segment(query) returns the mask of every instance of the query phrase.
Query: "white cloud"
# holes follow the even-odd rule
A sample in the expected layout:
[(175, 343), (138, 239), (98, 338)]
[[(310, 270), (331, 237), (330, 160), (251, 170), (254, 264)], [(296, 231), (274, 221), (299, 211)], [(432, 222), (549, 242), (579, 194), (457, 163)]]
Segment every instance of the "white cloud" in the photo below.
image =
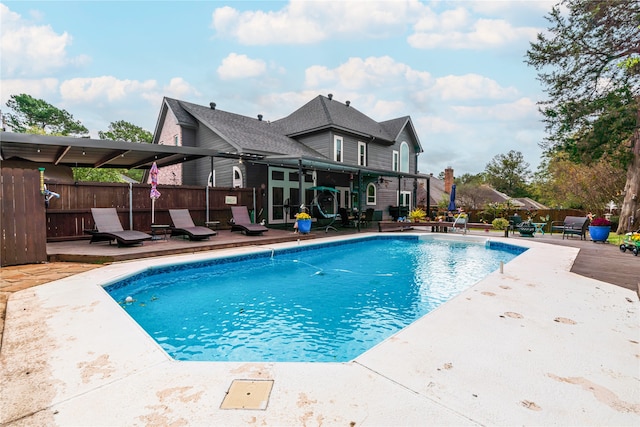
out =
[(254, 77), (264, 74), (267, 68), (266, 64), (264, 61), (257, 59), (251, 59), (245, 55), (241, 55), (234, 53), (230, 53), (227, 57), (222, 60), (222, 64), (217, 68), (218, 76), (223, 80), (230, 80)]
[(418, 0), (396, 1), (316, 1), (292, 0), (282, 9), (275, 11), (249, 11), (241, 12), (229, 6), (216, 9), (212, 15), (212, 26), (218, 35), (237, 39), (239, 43), (249, 45), (286, 44), (304, 44), (315, 43), (332, 38), (380, 38), (393, 33), (403, 32), (407, 24), (426, 9)]
[(71, 79), (63, 82), (60, 87), (60, 92), (64, 100), (69, 103), (103, 102), (105, 100), (109, 102), (120, 101), (132, 95), (138, 95), (155, 89), (157, 85), (156, 80), (148, 80), (143, 82), (132, 80), (120, 80), (112, 76), (102, 76), (100, 77)]
[(467, 120), (489, 121), (511, 121), (535, 118), (538, 119), (538, 110), (535, 102), (528, 98), (522, 98), (513, 102), (507, 103), (479, 106), (455, 106), (450, 108), (457, 114), (459, 118)]
[(422, 23), (416, 28), (425, 28), (425, 30), (418, 30), (407, 38), (409, 44), (414, 48), (423, 49), (447, 48), (452, 49), (489, 49), (520, 42), (534, 39), (540, 30), (533, 27), (515, 27), (507, 21), (500, 19), (478, 19), (468, 27), (461, 22), (454, 26), (452, 22), (436, 23), (430, 23), (429, 27)]
[(5, 5), (0, 3), (0, 36), (2, 40), (0, 47), (0, 55), (2, 59), (0, 63), (0, 70), (3, 77), (23, 77), (43, 75), (51, 75), (52, 71), (74, 64), (82, 64), (88, 62), (88, 57), (82, 55), (71, 59), (67, 55), (67, 50), (72, 42), (72, 37), (66, 32), (61, 34), (57, 33), (48, 25), (33, 25), (25, 20), (18, 14), (13, 12)]
[[(219, 37), (230, 37), (245, 45), (290, 44), (310, 44), (332, 39), (346, 39), (355, 40), (367, 38), (379, 39), (393, 34), (401, 36), (412, 24), (414, 33), (408, 36), (407, 41), (412, 47), (422, 49), (444, 48), (463, 49), (488, 49), (526, 40), (533, 40), (540, 29), (531, 27), (521, 27), (510, 24), (506, 16), (516, 15), (523, 10), (531, 12), (532, 7), (542, 13), (548, 2), (532, 2), (535, 6), (523, 1), (515, 7), (509, 2), (465, 2), (463, 8), (458, 2), (456, 7), (437, 12), (417, 0), (368, 2), (360, 1), (315, 1), (293, 0), (277, 11), (240, 11), (229, 6), (218, 8), (212, 13), (212, 26)], [(498, 18), (489, 19), (472, 15), (472, 11), (494, 15)], [(437, 3), (433, 5), (446, 7), (448, 3)]]
[(276, 12), (250, 11), (242, 13), (228, 6), (214, 10), (212, 20), (212, 26), (219, 35), (236, 38), (239, 43), (247, 45), (263, 45), (275, 43), (298, 44), (313, 43), (324, 39), (325, 35), (321, 27), (303, 15), (298, 15), (288, 7)]
[(412, 119), (417, 129), (421, 130), (427, 134), (446, 133), (450, 133), (454, 132), (458, 130), (459, 124), (455, 122), (442, 117), (432, 116), (423, 116), (416, 119)]
[(161, 90), (158, 91), (154, 85), (153, 90), (141, 92), (140, 96), (147, 101), (154, 107), (160, 107), (163, 97), (166, 97), (178, 99), (188, 99), (193, 96), (196, 97), (202, 96), (196, 88), (180, 77), (175, 77), (170, 80), (169, 84), (163, 86)]
[(353, 58), (333, 69), (318, 65), (307, 68), (305, 72), (305, 86), (314, 87), (325, 85), (338, 85), (342, 88), (349, 90), (361, 90), (367, 88), (377, 88), (390, 85), (399, 86), (406, 84), (413, 84), (420, 85), (425, 84), (431, 80), (429, 73), (417, 71), (405, 64), (397, 62), (389, 56), (381, 56), (383, 57)]
[(11, 95), (17, 95), (25, 93), (35, 98), (47, 100), (49, 98), (57, 95), (58, 91), (58, 80), (54, 78), (46, 78), (48, 79), (30, 80), (24, 80), (20, 79), (10, 80), (2, 80), (0, 87), (0, 104), (5, 105)]
[(516, 96), (518, 92), (516, 88), (502, 88), (496, 81), (480, 75), (474, 74), (468, 74), (461, 76), (447, 76), (436, 79), (436, 83), (433, 87), (432, 93), (444, 100), (453, 100), (494, 99), (498, 99)]

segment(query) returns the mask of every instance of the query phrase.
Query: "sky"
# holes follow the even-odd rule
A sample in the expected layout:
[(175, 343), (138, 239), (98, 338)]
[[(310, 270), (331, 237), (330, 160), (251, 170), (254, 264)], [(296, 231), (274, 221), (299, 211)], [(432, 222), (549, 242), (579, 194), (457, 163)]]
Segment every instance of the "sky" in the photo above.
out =
[(544, 127), (537, 103), (546, 98), (534, 69), (524, 63), (527, 49), (548, 24), (545, 19), (555, 2), (530, 0), (488, 1), (436, 1), (398, 0), (378, 1), (340, 0), (241, 1), (20, 1), (0, 1), (0, 109), (6, 115), (9, 96), (25, 93), (67, 111), (88, 128), (93, 139), (115, 121), (124, 120), (154, 133), (163, 96), (203, 105), (215, 102), (219, 110), (273, 121), (286, 116), (319, 95), (333, 94), (333, 99), (350, 105), (378, 122), (410, 115), (423, 149), (418, 165), (419, 173), (439, 175), (446, 167), (453, 167), (456, 176), (481, 173), (495, 156), (519, 150), (533, 173), (541, 161)]

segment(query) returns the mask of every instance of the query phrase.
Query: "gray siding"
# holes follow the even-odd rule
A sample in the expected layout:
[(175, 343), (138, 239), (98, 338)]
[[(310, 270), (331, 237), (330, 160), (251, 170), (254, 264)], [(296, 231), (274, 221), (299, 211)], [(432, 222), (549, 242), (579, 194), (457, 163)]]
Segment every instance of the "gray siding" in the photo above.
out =
[[(211, 159), (199, 159), (185, 164), (183, 171), (183, 181), (185, 185), (189, 185), (206, 186), (209, 175), (211, 171)], [(204, 126), (200, 126), (197, 136), (196, 145), (202, 148), (210, 148), (213, 154), (217, 152), (235, 151), (235, 149), (222, 138)], [(214, 166), (216, 177), (216, 185), (222, 187), (231, 187), (232, 183), (232, 164), (238, 164), (237, 160), (214, 158)]]
[(315, 134), (308, 136), (302, 137), (297, 140), (312, 149), (318, 152), (329, 159), (333, 159), (332, 150), (333, 152), (333, 138), (330, 132), (324, 132), (322, 133)]

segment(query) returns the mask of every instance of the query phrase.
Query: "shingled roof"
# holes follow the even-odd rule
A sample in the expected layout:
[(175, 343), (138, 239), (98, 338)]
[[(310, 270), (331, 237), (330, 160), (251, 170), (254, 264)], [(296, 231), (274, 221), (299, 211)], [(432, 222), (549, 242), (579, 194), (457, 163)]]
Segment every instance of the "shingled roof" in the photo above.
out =
[(235, 148), (240, 153), (247, 153), (271, 155), (276, 154), (286, 154), (300, 156), (310, 156), (318, 158), (327, 158), (321, 154), (301, 143), (283, 134), (280, 129), (269, 122), (219, 110), (209, 107), (209, 108), (192, 103), (165, 98), (167, 103), (175, 114), (179, 123), (187, 126), (195, 120), (213, 131)]
[(387, 128), (359, 111), (348, 103), (343, 103), (324, 96), (320, 95), (315, 98), (288, 116), (273, 122), (288, 136), (293, 137), (333, 128), (346, 132), (376, 139), (380, 142), (392, 143), (397, 135), (391, 134)]

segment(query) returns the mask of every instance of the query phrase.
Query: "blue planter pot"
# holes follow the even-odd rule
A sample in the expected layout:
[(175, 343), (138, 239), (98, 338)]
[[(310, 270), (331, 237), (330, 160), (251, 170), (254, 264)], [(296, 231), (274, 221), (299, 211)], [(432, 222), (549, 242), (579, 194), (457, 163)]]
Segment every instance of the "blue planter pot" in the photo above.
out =
[(610, 226), (589, 226), (589, 233), (592, 241), (597, 242), (606, 242), (610, 232), (611, 228)]
[(306, 234), (310, 232), (311, 228), (311, 220), (306, 219), (308, 220), (299, 220), (297, 221), (298, 227), (298, 231), (301, 233)]

